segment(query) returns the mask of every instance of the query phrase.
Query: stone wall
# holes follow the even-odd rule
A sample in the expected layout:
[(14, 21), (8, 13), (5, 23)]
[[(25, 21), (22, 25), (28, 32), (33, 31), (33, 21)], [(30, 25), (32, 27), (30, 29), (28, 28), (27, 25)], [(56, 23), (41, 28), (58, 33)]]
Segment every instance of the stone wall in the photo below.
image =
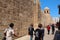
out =
[[(3, 28), (3, 31), (7, 26), (8, 28), (8, 26), (11, 22), (14, 23), (15, 27), (14, 25), (14, 28), (17, 34), (19, 34), (21, 36), (27, 34), (27, 30), (28, 26), (32, 23), (33, 19), (32, 16), (33, 18), (33, 9), (32, 11), (33, 7), (33, 1), (31, 0), (0, 0), (0, 28)], [(23, 33), (24, 33), (24, 34), (23, 35)]]

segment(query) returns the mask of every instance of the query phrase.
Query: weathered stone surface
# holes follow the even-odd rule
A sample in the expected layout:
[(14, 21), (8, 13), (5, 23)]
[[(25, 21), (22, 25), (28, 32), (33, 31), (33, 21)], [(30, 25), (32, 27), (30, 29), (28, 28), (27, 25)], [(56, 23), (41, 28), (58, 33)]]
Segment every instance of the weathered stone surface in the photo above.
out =
[[(15, 26), (14, 27), (17, 33), (19, 33), (20, 36), (27, 34), (27, 29), (29, 25), (32, 23), (33, 11), (32, 9), (33, 8), (33, 1), (32, 0), (0, 0), (0, 26), (1, 28), (4, 28), (4, 27), (6, 28), (7, 27), (8, 27), (8, 24), (10, 24), (11, 22), (14, 23)], [(5, 26), (7, 26), (5, 27)], [(23, 33), (25, 33), (23, 34)], [(3, 29), (4, 30), (4, 29)]]
[[(39, 0), (37, 0), (36, 4), (34, 4), (34, 0), (0, 0), (0, 28), (3, 28), (3, 31), (7, 26), (8, 28), (8, 26), (11, 22), (14, 23), (15, 26), (14, 27), (16, 34), (20, 35), (21, 36), (25, 35), (26, 33), (27, 35), (28, 28), (32, 22), (34, 25), (35, 25), (39, 23), (45, 24), (44, 23), (43, 21), (45, 20), (44, 16), (45, 17), (44, 15), (46, 14), (40, 14), (42, 13), (41, 10)], [(48, 16), (49, 16), (49, 15), (48, 14)]]

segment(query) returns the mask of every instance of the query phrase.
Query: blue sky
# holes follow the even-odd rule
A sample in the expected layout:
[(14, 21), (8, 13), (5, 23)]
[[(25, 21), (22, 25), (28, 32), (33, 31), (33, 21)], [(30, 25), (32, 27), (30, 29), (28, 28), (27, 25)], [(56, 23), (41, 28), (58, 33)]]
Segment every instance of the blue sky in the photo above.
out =
[(59, 16), (58, 11), (59, 13), (58, 9), (58, 5), (60, 5), (60, 0), (40, 0), (40, 5), (42, 10), (44, 10), (45, 7), (48, 7), (50, 10), (50, 15), (53, 17), (58, 17)]

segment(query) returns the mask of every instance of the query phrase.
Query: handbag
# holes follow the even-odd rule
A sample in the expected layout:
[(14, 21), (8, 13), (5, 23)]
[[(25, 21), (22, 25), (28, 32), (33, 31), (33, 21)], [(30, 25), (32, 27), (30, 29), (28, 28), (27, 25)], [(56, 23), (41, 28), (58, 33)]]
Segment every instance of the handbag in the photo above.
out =
[(6, 40), (6, 36), (5, 38), (4, 36), (2, 40)]
[(7, 30), (4, 34), (4, 38), (3, 36), (2, 40), (6, 40), (6, 34)]

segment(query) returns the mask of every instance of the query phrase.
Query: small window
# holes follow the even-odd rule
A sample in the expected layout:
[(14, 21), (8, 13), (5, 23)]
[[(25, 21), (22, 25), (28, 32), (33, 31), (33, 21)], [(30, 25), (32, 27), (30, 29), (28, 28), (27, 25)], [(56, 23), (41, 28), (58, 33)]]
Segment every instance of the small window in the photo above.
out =
[(46, 11), (43, 12), (46, 13)]
[(47, 12), (48, 14), (48, 11)]

